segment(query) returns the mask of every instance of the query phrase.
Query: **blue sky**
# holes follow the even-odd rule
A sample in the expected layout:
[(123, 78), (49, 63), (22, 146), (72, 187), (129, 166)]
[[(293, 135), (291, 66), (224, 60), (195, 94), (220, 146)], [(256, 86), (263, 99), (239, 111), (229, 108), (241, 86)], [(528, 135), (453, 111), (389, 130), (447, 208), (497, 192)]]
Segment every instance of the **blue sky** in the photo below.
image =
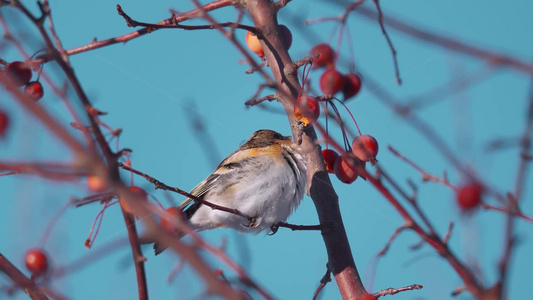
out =
[[(73, 67), (95, 107), (110, 114), (101, 119), (114, 128), (123, 128), (119, 146), (133, 149), (132, 161), (134, 167), (170, 185), (189, 190), (211, 173), (217, 163), (234, 150), (256, 130), (266, 128), (289, 134), (290, 130), (285, 116), (256, 108), (246, 109), (243, 103), (252, 96), (261, 80), (257, 74), (247, 75), (242, 55), (216, 31), (161, 30), (135, 40), (70, 57)], [(403, 85), (396, 85), (391, 53), (377, 23), (353, 13), (349, 21), (357, 70), (402, 102), (450, 82), (464, 82), (474, 74), (487, 74), (486, 78), (465, 91), (449, 94), (414, 112), (441, 135), (464, 165), (472, 169), (488, 184), (502, 193), (513, 190), (519, 158), (517, 147), (487, 154), (485, 149), (488, 142), (498, 138), (517, 138), (523, 133), (530, 80), (527, 75), (508, 68), (493, 69), (485, 67), (486, 62), (443, 49), (388, 29), (397, 51)], [(390, 153), (386, 148), (390, 144), (429, 172), (440, 177), (445, 170), (453, 184), (461, 183), (461, 176), (422, 135), (373, 95), (363, 82), (363, 90), (355, 99), (347, 103), (363, 132), (373, 135), (380, 143), (379, 163), (406, 189), (409, 178), (419, 185), (419, 203), (442, 235), (452, 220), (456, 224), (450, 243), (454, 252), (469, 264), (478, 260), (487, 284), (495, 281), (502, 245), (503, 216), (499, 213), (483, 211), (471, 218), (464, 218), (456, 209), (453, 191), (435, 183), (422, 183), (420, 174)], [(379, 264), (374, 279), (372, 272), (374, 259), (394, 230), (403, 224), (401, 217), (370, 184), (359, 179), (353, 185), (346, 185), (332, 177), (355, 259), (364, 283), (373, 291), (421, 283), (425, 289), (396, 295), (394, 299), (446, 299), (462, 283), (449, 265), (427, 246), (415, 252), (408, 249), (420, 240), (411, 232), (403, 233)], [(533, 2), (516, 0), (512, 5), (490, 1), (414, 1), (381, 1), (384, 13), (404, 20), (416, 26), (492, 51), (530, 62), (533, 54), (533, 42), (531, 38)], [(326, 255), (321, 235), (316, 232), (293, 232), (281, 229), (275, 236), (247, 236), (227, 230), (217, 230), (200, 234), (216, 246), (226, 239), (229, 255), (244, 266), (256, 280), (276, 297), (282, 299), (310, 299), (325, 271)], [(71, 197), (82, 197), (88, 194), (84, 181), (65, 183), (18, 175), (0, 178), (4, 207), (0, 212), (0, 251), (22, 268), (23, 252), (38, 243), (48, 223)], [(55, 282), (51, 286), (74, 299), (131, 299), (136, 297), (135, 277), (128, 247), (124, 247)], [(92, 205), (81, 208), (70, 208), (58, 221), (46, 245), (55, 267), (75, 261), (127, 235), (118, 205), (106, 211), (99, 237), (91, 251), (82, 245), (101, 206)], [(55, 25), (65, 47), (69, 49), (89, 43), (95, 37), (100, 40), (132, 32), (115, 10), (115, 2), (51, 1)], [(0, 143), (0, 157), (4, 160), (44, 159), (63, 160), (69, 157), (68, 150), (37, 121), (11, 100), (3, 100), (0, 104), (13, 117), (13, 126), (6, 140)], [(328, 41), (335, 27), (331, 22), (306, 27), (301, 20), (340, 15), (342, 6), (324, 1), (293, 1), (280, 13), (280, 21), (293, 31), (293, 44), (290, 53), (294, 60), (304, 57), (315, 43)], [(196, 299), (203, 287), (187, 266), (170, 285), (166, 279), (179, 258), (169, 252), (155, 258), (146, 247), (149, 292), (152, 299)], [(517, 219), (517, 235), (520, 239), (510, 271), (509, 299), (521, 299), (529, 295), (533, 224)], [(131, 17), (148, 22), (156, 22), (169, 16), (168, 8), (185, 11), (194, 7), (189, 1), (149, 3), (145, 1), (129, 1), (120, 5)], [(0, 8), (14, 31), (25, 33), (23, 43), (31, 54), (44, 46), (34, 30), (13, 9)], [(300, 207), (288, 221), (295, 224), (317, 224), (317, 215), (311, 200), (306, 195)], [(57, 118), (67, 124), (71, 121), (62, 103), (45, 87), (45, 96), (40, 103)], [(155, 191), (143, 178), (135, 178), (135, 184), (144, 188), (164, 204), (181, 202), (184, 197)], [(22, 59), (13, 47), (0, 48), (0, 56), (9, 61)], [(226, 8), (214, 15), (221, 22), (236, 20), (236, 11)], [(192, 129), (192, 119), (198, 119), (209, 133), (200, 139)], [(333, 281), (324, 289), (322, 299), (340, 298)], [(43, 69), (61, 85), (64, 79), (55, 66), (49, 64)], [(530, 191), (526, 189), (522, 210), (529, 215), (533, 215)], [(321, 71), (311, 71), (311, 83), (316, 87)], [(345, 39), (340, 52), (349, 59), (349, 49)], [(214, 266), (223, 267), (216, 259), (207, 258)], [(340, 72), (348, 72), (346, 65), (338, 65)], [(244, 41), (245, 32), (238, 32), (239, 41)], [(6, 99), (6, 92), (0, 89), (0, 98)], [(277, 102), (266, 104), (281, 109)], [(487, 198), (488, 203), (495, 204), (495, 199)], [(531, 177), (525, 186), (532, 187)], [(248, 17), (242, 23), (252, 24)], [(15, 298), (25, 299), (20, 292)]]

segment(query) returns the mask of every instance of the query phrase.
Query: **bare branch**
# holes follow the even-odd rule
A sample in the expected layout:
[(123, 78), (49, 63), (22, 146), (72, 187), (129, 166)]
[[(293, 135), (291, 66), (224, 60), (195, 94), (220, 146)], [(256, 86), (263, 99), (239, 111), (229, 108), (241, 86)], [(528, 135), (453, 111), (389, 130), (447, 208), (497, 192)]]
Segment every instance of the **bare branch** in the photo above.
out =
[(381, 28), (382, 32), (386, 39), (393, 56), (394, 67), (397, 81), (397, 82), (400, 86), (402, 82), (400, 75), (399, 67), (398, 65), (397, 52), (394, 46), (390, 37), (385, 28), (385, 26), (383, 22), (383, 15), (381, 7), (379, 3), (379, 0), (372, 0), (375, 4), (378, 14), (378, 21)]
[(414, 284), (409, 286), (395, 289), (396, 288), (390, 288), (382, 290), (379, 292), (374, 294), (374, 296), (379, 297), (385, 296), (388, 295), (393, 295), (401, 292), (414, 290), (418, 290), (423, 288), (423, 286), (418, 284)]
[[(466, 43), (425, 29), (428, 26), (417, 26), (409, 24), (407, 22), (388, 16), (383, 23), (389, 27), (422, 41), (438, 45), (452, 52), (456, 52), (470, 56), (475, 58), (484, 60), (493, 65), (503, 65), (511, 67), (519, 71), (529, 74), (533, 74), (533, 65), (531, 64), (507, 55), (493, 52)], [(374, 20), (379, 17), (380, 14), (371, 9), (363, 6), (358, 6), (355, 11), (365, 17)]]
[(13, 282), (29, 296), (35, 300), (47, 300), (48, 298), (38, 286), (36, 286), (34, 281), (28, 278), (19, 270), (0, 252), (0, 270), (13, 280)]

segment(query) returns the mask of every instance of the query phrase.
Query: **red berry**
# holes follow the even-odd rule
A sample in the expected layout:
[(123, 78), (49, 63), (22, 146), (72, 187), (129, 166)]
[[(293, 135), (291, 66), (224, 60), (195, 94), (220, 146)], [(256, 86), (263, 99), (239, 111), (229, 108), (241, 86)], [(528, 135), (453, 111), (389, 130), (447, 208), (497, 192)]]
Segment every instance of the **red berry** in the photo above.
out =
[(346, 156), (339, 156), (335, 163), (334, 167), (334, 171), (337, 177), (341, 182), (349, 184), (353, 183), (357, 179), (358, 175), (357, 167), (353, 158), (350, 158)]
[(87, 184), (89, 189), (94, 192), (99, 193), (106, 191), (108, 188), (106, 181), (101, 177), (99, 176), (89, 176), (87, 179)]
[(31, 80), (32, 72), (30, 68), (24, 62), (18, 61), (14, 61), (16, 62), (9, 63), (6, 68), (7, 76), (10, 77), (14, 84), (18, 86), (22, 86), (29, 82)]
[(1, 110), (0, 111), (0, 138), (4, 138), (6, 134), (7, 129), (9, 125), (9, 118), (6, 112)]
[[(304, 123), (306, 127), (308, 124), (317, 120), (320, 114), (320, 106), (317, 99), (313, 97), (305, 95), (299, 96), (297, 101), (299, 105), (295, 105), (294, 110), (295, 118)], [(304, 106), (301, 110), (299, 106)]]
[(289, 50), (292, 44), (292, 39), (293, 39), (291, 31), (284, 25), (279, 25), (279, 27), (278, 27), (280, 32), (281, 38), (285, 46), (286, 50)]
[(249, 49), (253, 52), (257, 54), (262, 60), (264, 56), (264, 51), (262, 46), (256, 34), (255, 34), (250, 31), (249, 30), (246, 36), (246, 44)]
[(143, 197), (147, 197), (147, 195), (148, 195), (146, 191), (141, 188), (137, 186), (130, 186), (129, 189), (133, 192), (142, 196)]
[(48, 268), (48, 260), (46, 254), (41, 249), (35, 248), (30, 250), (26, 253), (25, 260), (26, 267), (31, 271), (34, 276), (38, 276), (46, 272)]
[(334, 69), (327, 69), (322, 75), (320, 79), (320, 87), (323, 93), (327, 95), (333, 95), (342, 90), (344, 86), (344, 82), (343, 75)]
[(44, 93), (42, 84), (38, 81), (32, 81), (27, 84), (24, 91), (25, 91), (26, 96), (27, 95), (36, 101), (42, 98)]
[[(172, 215), (173, 217), (180, 218), (183, 220), (185, 219), (185, 215), (183, 211), (177, 207), (171, 207), (166, 209), (166, 212)], [(172, 220), (162, 217), (160, 221), (163, 228), (168, 231), (174, 231), (175, 229)]]
[(330, 173), (334, 173), (334, 166), (336, 161), (339, 156), (338, 153), (331, 149), (324, 149), (322, 152), (322, 154), (326, 168), (327, 172)]
[(314, 55), (319, 54), (319, 57), (313, 60), (313, 68), (319, 68), (329, 66), (327, 67), (332, 67), (334, 63), (335, 54), (334, 51), (329, 45), (325, 44), (321, 44), (317, 45), (311, 49), (311, 55)]
[(474, 208), (478, 206), (482, 201), (482, 195), (484, 190), (482, 185), (478, 183), (471, 183), (466, 185), (459, 187), (456, 193), (456, 199), (459, 206), (460, 207), (465, 210), (469, 210)]
[(361, 88), (361, 77), (357, 74), (348, 74), (344, 76), (344, 86), (343, 91), (344, 99), (345, 101), (353, 97), (358, 94)]
[[(142, 188), (135, 186), (130, 186), (129, 189), (133, 192), (137, 194), (146, 200), (148, 195)], [(119, 200), (120, 204), (125, 211), (129, 213), (133, 213), (133, 210), (129, 206), (126, 201), (125, 202), (122, 196)]]
[(379, 147), (377, 142), (375, 138), (366, 134), (358, 136), (353, 140), (352, 145), (352, 151), (355, 156), (359, 159), (366, 162), (370, 162), (373, 164), (377, 163), (376, 157), (378, 153)]

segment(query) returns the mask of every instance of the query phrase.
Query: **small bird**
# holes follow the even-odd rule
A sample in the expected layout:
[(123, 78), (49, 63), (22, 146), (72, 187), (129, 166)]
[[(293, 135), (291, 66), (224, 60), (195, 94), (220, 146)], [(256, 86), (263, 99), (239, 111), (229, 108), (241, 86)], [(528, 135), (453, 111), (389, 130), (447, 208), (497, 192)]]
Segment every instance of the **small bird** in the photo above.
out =
[[(195, 230), (199, 231), (217, 228), (230, 228), (247, 233), (257, 233), (269, 229), (274, 225), (280, 222), (285, 222), (302, 200), (306, 183), (306, 166), (299, 146), (289, 138), (271, 130), (258, 130), (241, 146), (221, 162), (214, 172), (198, 185), (192, 189), (191, 194), (208, 202), (232, 209), (236, 209), (245, 215), (251, 217), (251, 222), (239, 215), (215, 209), (188, 197), (178, 208), (184, 211), (189, 226)], [(156, 255), (165, 249), (156, 243), (154, 247)]]

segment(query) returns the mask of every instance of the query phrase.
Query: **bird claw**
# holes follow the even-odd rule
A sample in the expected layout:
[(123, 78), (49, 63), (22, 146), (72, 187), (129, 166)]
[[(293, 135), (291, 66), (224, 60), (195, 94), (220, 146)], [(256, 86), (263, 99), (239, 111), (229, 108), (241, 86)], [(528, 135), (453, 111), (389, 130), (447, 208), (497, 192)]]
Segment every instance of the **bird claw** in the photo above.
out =
[(270, 228), (271, 232), (267, 234), (270, 236), (271, 236), (277, 233), (277, 232), (279, 228), (280, 227), (276, 224), (273, 224)]
[(243, 224), (243, 226), (247, 227), (254, 228), (258, 227), (260, 222), (257, 222), (257, 217), (250, 217), (249, 219), (248, 217), (249, 223), (247, 224)]

